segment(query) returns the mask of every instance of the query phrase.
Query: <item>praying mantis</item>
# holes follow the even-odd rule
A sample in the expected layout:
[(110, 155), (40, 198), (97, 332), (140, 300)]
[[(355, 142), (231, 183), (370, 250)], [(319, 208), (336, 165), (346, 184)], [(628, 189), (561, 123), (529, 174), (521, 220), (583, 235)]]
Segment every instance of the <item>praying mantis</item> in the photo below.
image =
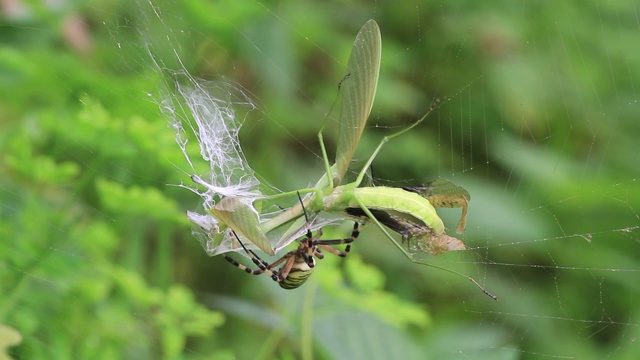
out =
[[(490, 297), (497, 299), (472, 278), (461, 273), (416, 259), (411, 252), (419, 251), (435, 255), (452, 250), (462, 250), (466, 246), (459, 240), (445, 234), (445, 227), (434, 206), (443, 207), (462, 207), (462, 215), (456, 230), (464, 232), (469, 192), (443, 178), (421, 187), (361, 187), (367, 172), (378, 154), (387, 142), (409, 131), (422, 123), (439, 102), (434, 102), (425, 115), (407, 127), (393, 134), (385, 136), (369, 157), (353, 182), (344, 184), (345, 177), (371, 111), (377, 87), (382, 47), (380, 30), (375, 20), (368, 20), (357, 34), (347, 66), (347, 74), (341, 83), (342, 98), (339, 121), (339, 132), (335, 162), (331, 166), (323, 139), (323, 132), (327, 119), (317, 135), (322, 155), (325, 172), (313, 187), (271, 195), (241, 196), (224, 196), (216, 203), (206, 207), (207, 212), (215, 219), (193, 213), (187, 215), (191, 221), (208, 231), (209, 243), (217, 253), (242, 249), (238, 244), (239, 240), (253, 245), (269, 255), (273, 255), (300, 236), (307, 222), (305, 210), (314, 217), (320, 213), (329, 213), (364, 223), (369, 221), (376, 225), (391, 242), (412, 262), (440, 269), (466, 277)], [(268, 219), (259, 211), (264, 203), (296, 195), (305, 195), (298, 204), (285, 209)], [(275, 230), (289, 224), (289, 230), (273, 245), (268, 236)], [(210, 191), (218, 191), (215, 187), (197, 175), (193, 175), (192, 180)], [(406, 247), (399, 243), (388, 231), (385, 226), (401, 234)]]

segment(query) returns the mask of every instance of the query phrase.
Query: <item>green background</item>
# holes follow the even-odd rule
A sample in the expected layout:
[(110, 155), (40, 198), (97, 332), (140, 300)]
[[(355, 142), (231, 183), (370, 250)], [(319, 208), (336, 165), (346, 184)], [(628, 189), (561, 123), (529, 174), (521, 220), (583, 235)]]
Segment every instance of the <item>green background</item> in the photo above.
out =
[[(539, 358), (632, 359), (640, 357), (640, 224), (640, 120), (640, 4), (630, 1), (541, 2), (392, 1), (183, 1), (150, 3), (114, 0), (69, 2), (49, 7), (27, 1), (21, 12), (5, 8), (0, 27), (0, 325), (0, 352), (18, 331), (23, 343), (6, 351), (16, 359), (144, 358), (381, 359), (396, 358), (535, 359)], [(371, 17), (380, 24), (384, 44), (377, 99), (356, 156), (363, 160), (384, 136), (420, 117), (436, 96), (444, 102), (422, 125), (388, 144), (372, 165), (375, 184), (416, 185), (442, 176), (464, 186), (472, 195), (465, 241), (470, 250), (421, 259), (470, 275), (501, 298), (494, 302), (462, 277), (408, 262), (373, 226), (367, 226), (345, 261), (327, 255), (307, 284), (294, 291), (282, 290), (266, 276), (250, 277), (218, 257), (208, 257), (192, 233), (184, 211), (199, 209), (198, 196), (171, 184), (188, 183), (187, 166), (159, 103), (174, 91), (170, 71), (184, 69), (198, 78), (235, 83), (247, 89), (258, 109), (248, 114), (240, 138), (248, 162), (263, 181), (288, 192), (314, 183), (323, 172), (316, 134), (336, 95), (356, 32)], [(459, 214), (458, 209), (440, 212), (447, 226), (453, 230)], [(349, 226), (325, 230), (329, 237), (343, 237)], [(335, 146), (335, 131), (325, 134), (330, 153)]]

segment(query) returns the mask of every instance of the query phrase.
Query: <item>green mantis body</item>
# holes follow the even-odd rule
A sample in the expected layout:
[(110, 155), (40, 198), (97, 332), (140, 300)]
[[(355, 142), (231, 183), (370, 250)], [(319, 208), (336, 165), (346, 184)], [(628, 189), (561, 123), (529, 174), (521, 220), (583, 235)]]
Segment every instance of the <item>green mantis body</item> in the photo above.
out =
[[(439, 236), (444, 236), (444, 225), (426, 196), (417, 190), (387, 187), (360, 187), (368, 169), (383, 146), (391, 139), (408, 131), (422, 122), (428, 113), (413, 124), (397, 133), (385, 137), (369, 158), (353, 183), (340, 185), (347, 171), (368, 118), (375, 95), (380, 64), (381, 48), (380, 31), (375, 21), (371, 20), (363, 26), (356, 38), (347, 68), (347, 75), (343, 81), (343, 99), (341, 110), (340, 127), (335, 164), (330, 167), (321, 129), (318, 135), (325, 166), (325, 176), (318, 181), (315, 187), (296, 191), (309, 194), (304, 205), (311, 212), (326, 212), (343, 213), (349, 208), (359, 207), (391, 240), (391, 236), (369, 211), (371, 209), (382, 211), (393, 211), (429, 229), (429, 236), (423, 236), (424, 242), (430, 240), (437, 241)], [(278, 216), (262, 224), (262, 230), (268, 232), (302, 215), (302, 203), (289, 209)], [(290, 192), (273, 196), (270, 199), (294, 195)], [(452, 247), (448, 250), (457, 250), (465, 247), (461, 245)], [(441, 249), (430, 253), (445, 252)], [(286, 246), (286, 242), (277, 244)]]
[[(227, 197), (207, 209), (218, 221), (214, 246), (225, 241), (232, 241), (228, 229), (268, 254), (273, 254), (295, 240), (304, 226), (302, 217), (305, 209), (312, 214), (330, 212), (348, 219), (355, 216), (348, 214), (348, 209), (359, 209), (357, 217), (363, 222), (372, 221), (398, 249), (413, 262), (419, 263), (449, 271), (466, 277), (488, 294), (475, 280), (462, 274), (415, 259), (410, 251), (422, 251), (432, 254), (437, 254), (451, 250), (465, 249), (462, 242), (444, 233), (444, 226), (429, 198), (436, 200), (436, 204), (447, 207), (463, 207), (463, 219), (466, 214), (468, 193), (461, 188), (455, 193), (455, 184), (448, 188), (454, 190), (452, 194), (438, 193), (438, 187), (395, 188), (391, 187), (360, 187), (370, 166), (384, 145), (391, 139), (412, 129), (422, 122), (436, 105), (436, 101), (425, 115), (403, 130), (385, 137), (367, 160), (354, 182), (347, 184), (341, 184), (348, 169), (371, 110), (376, 91), (381, 55), (381, 39), (379, 27), (375, 21), (369, 20), (360, 30), (355, 40), (347, 68), (347, 75), (342, 83), (342, 100), (339, 123), (340, 128), (335, 163), (330, 165), (323, 139), (323, 126), (318, 135), (326, 172), (314, 187), (268, 196), (259, 196), (249, 199)], [(266, 219), (258, 210), (264, 203), (296, 195), (306, 195), (302, 202), (282, 211), (270, 219)], [(290, 228), (273, 246), (268, 236), (271, 232), (288, 224)], [(409, 251), (396, 241), (384, 226), (385, 222), (390, 228), (400, 233), (409, 245)], [(206, 182), (195, 176), (193, 180), (207, 188)], [(236, 250), (241, 247), (233, 244), (227, 247), (226, 251)], [(457, 230), (464, 230), (464, 222), (462, 218)], [(376, 213), (382, 215), (383, 221), (377, 220)], [(203, 223), (193, 220), (197, 225)]]
[[(462, 250), (466, 248), (460, 240), (445, 234), (436, 235), (434, 231), (428, 226), (420, 222), (405, 216), (401, 213), (394, 212), (389, 210), (385, 211), (370, 209), (371, 213), (376, 219), (380, 223), (401, 235), (404, 247), (411, 252), (424, 252), (432, 255), (436, 255), (453, 250)], [(355, 220), (361, 222), (366, 222), (369, 218), (361, 208), (354, 207), (346, 209), (346, 213)]]

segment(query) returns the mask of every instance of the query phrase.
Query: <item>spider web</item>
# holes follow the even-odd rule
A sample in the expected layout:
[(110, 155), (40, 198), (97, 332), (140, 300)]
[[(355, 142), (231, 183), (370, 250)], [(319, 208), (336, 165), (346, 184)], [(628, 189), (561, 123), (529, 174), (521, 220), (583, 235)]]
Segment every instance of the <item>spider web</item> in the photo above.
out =
[[(387, 279), (386, 291), (411, 300), (430, 312), (431, 327), (400, 330), (366, 315), (365, 305), (355, 311), (353, 307), (323, 304), (313, 325), (313, 340), (322, 358), (632, 358), (640, 356), (639, 20), (636, 4), (592, 1), (585, 5), (510, 2), (505, 5), (412, 1), (392, 5), (374, 1), (345, 6), (344, 15), (301, 16), (300, 14), (335, 14), (330, 4), (302, 2), (297, 6), (266, 1), (247, 1), (244, 8), (222, 3), (137, 3), (130, 18), (123, 11), (94, 5), (89, 12), (114, 14), (115, 22), (92, 26), (106, 33), (119, 50), (116, 61), (121, 68), (141, 72), (146, 66), (185, 73), (188, 85), (204, 85), (196, 77), (216, 80), (225, 89), (250, 89), (251, 103), (260, 109), (235, 118), (244, 120), (238, 136), (241, 145), (228, 144), (238, 163), (220, 162), (228, 165), (227, 177), (208, 179), (218, 187), (244, 183), (242, 189), (255, 189), (257, 182), (272, 191), (310, 187), (323, 172), (316, 134), (336, 95), (356, 29), (370, 18), (377, 20), (382, 30), (383, 58), (375, 106), (356, 154), (357, 160), (366, 159), (383, 136), (402, 128), (425, 113), (434, 97), (442, 103), (421, 126), (389, 143), (374, 162), (371, 180), (377, 185), (414, 186), (443, 176), (471, 192), (467, 230), (462, 238), (469, 250), (425, 259), (436, 265), (469, 274), (500, 298), (496, 303), (476, 292), (462, 278), (409, 263), (370, 225), (353, 247), (353, 254), (380, 268)], [(262, 342), (265, 330), (255, 330), (256, 324), (267, 329), (278, 328), (274, 312), (301, 323), (299, 310), (310, 302), (306, 291), (281, 293), (266, 277), (263, 284), (230, 267), (221, 258), (198, 257), (204, 252), (194, 239), (181, 237), (176, 248), (181, 262), (174, 270), (181, 281), (198, 289), (200, 302), (225, 311), (230, 334), (249, 334)], [(57, 259), (50, 271), (63, 269), (58, 263), (72, 262), (80, 267), (94, 262), (77, 240), (51, 220), (49, 229), (69, 241), (47, 240), (37, 254), (24, 254), (24, 261), (5, 264), (8, 274), (30, 280), (35, 288), (61, 287), (66, 282), (31, 265), (49, 258)], [(161, 154), (173, 166), (175, 177), (158, 186), (153, 173), (121, 168), (112, 159), (109, 167), (95, 169), (103, 177), (114, 181), (132, 177), (143, 184), (165, 187), (165, 184), (189, 184), (192, 171), (211, 170), (209, 163)], [(132, 96), (161, 109), (160, 98), (177, 99), (181, 90), (164, 79), (144, 93)], [(173, 140), (162, 142), (162, 136), (174, 137), (170, 121), (158, 111), (157, 136), (149, 136), (168, 147), (180, 148)], [(186, 200), (175, 186), (168, 194), (181, 203), (173, 209), (182, 218), (184, 211), (197, 209), (199, 197)], [(228, 351), (238, 357), (251, 356), (261, 345), (247, 344)], [(454, 228), (460, 211), (445, 209), (440, 212), (447, 227)], [(234, 92), (212, 94), (215, 100), (229, 104), (247, 103), (239, 98), (224, 98)], [(137, 223), (140, 213), (123, 217), (107, 214), (108, 221)], [(145, 46), (136, 55), (132, 33), (143, 31)], [(326, 135), (329, 150), (335, 147), (331, 124), (338, 116), (330, 114)], [(202, 355), (204, 347), (196, 341), (186, 344), (187, 353)], [(245, 296), (236, 283), (257, 287), (256, 293)], [(316, 301), (333, 299), (331, 291), (318, 291)], [(6, 238), (19, 237), (20, 229), (8, 227)], [(19, 211), (5, 204), (3, 212), (15, 218)], [(40, 344), (45, 353), (56, 353), (53, 344)], [(78, 141), (78, 151), (90, 153), (89, 147)], [(11, 195), (15, 191), (6, 185), (1, 191)], [(3, 239), (2, 250), (14, 250)], [(255, 302), (271, 309), (256, 309)]]

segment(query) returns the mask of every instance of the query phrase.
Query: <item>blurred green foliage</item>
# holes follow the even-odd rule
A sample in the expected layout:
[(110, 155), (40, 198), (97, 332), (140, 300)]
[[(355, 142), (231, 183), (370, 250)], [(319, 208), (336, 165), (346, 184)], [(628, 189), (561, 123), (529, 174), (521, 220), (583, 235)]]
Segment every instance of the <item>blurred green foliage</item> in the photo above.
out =
[[(637, 5), (626, 1), (538, 2), (408, 1), (404, 2), (222, 1), (153, 2), (88, 1), (56, 7), (24, 1), (24, 11), (4, 11), (0, 28), (0, 357), (4, 347), (23, 341), (6, 352), (15, 359), (120, 358), (233, 358), (330, 359), (447, 358), (502, 359), (551, 357), (631, 359), (640, 357), (636, 340), (640, 335), (639, 283), (640, 188), (638, 184), (640, 56)], [(173, 90), (164, 70), (185, 70), (197, 77), (237, 82), (251, 93), (260, 110), (250, 113), (240, 136), (248, 161), (261, 178), (286, 191), (308, 186), (322, 171), (316, 134), (335, 97), (355, 34), (366, 19), (375, 18), (382, 28), (383, 60), (376, 104), (357, 154), (365, 158), (384, 134), (422, 115), (436, 95), (444, 103), (426, 124), (388, 145), (374, 163), (375, 182), (411, 186), (442, 176), (464, 186), (473, 196), (465, 241), (473, 250), (434, 258), (433, 263), (470, 274), (502, 298), (496, 304), (463, 279), (411, 264), (373, 229), (365, 229), (346, 262), (327, 255), (307, 285), (297, 291), (283, 292), (267, 277), (249, 277), (218, 258), (208, 258), (191, 233), (184, 211), (198, 208), (196, 195), (172, 185), (188, 180), (187, 168), (159, 102)], [(444, 211), (445, 222), (452, 229), (460, 213)], [(327, 237), (343, 237), (348, 228), (326, 229)], [(325, 135), (331, 150), (335, 135)]]

